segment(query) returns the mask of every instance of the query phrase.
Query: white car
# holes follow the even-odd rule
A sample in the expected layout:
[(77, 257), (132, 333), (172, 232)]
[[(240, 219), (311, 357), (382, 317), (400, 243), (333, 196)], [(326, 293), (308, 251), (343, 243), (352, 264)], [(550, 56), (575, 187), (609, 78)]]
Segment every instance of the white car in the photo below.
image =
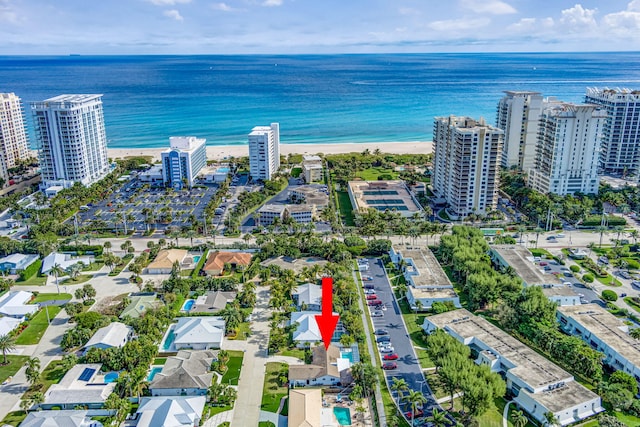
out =
[(375, 294), (376, 291), (373, 289), (365, 289), (365, 294), (368, 295)]
[(383, 347), (382, 347), (378, 350), (382, 353), (393, 353), (395, 351), (393, 347), (391, 346), (385, 346)]

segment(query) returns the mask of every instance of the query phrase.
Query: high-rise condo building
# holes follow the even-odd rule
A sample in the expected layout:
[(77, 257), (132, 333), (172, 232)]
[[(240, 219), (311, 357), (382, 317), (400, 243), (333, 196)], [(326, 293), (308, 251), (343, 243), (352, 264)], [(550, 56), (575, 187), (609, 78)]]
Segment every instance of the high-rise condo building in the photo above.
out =
[(278, 123), (273, 123), (269, 126), (260, 126), (254, 127), (248, 136), (250, 164), (250, 174), (252, 179), (257, 180), (270, 180), (272, 176), (278, 169), (280, 165), (280, 152), (279, 147), (280, 139)]
[(444, 199), (448, 205), (450, 214), (460, 217), (464, 217), (470, 214), (484, 214), (496, 208), (499, 182), (499, 166), (504, 132), (500, 129), (486, 124), (483, 120), (477, 121), (468, 117), (448, 116), (450, 117), (436, 117), (434, 124), (434, 160), (433, 189), (437, 196)]
[(201, 139), (191, 136), (189, 137), (170, 137), (170, 148), (161, 153), (163, 174), (163, 182), (165, 186), (180, 189), (193, 186), (195, 178), (206, 164), (206, 139)]
[(640, 177), (640, 90), (597, 88), (588, 88), (585, 97), (585, 103), (598, 105), (605, 109), (608, 116), (604, 125), (602, 144), (600, 156), (600, 172), (605, 174), (620, 175), (628, 175), (633, 174)]
[(10, 178), (8, 169), (15, 167), (18, 161), (29, 157), (29, 153), (27, 137), (25, 129), (25, 119), (23, 107), (20, 98), (13, 93), (0, 93), (0, 176), (6, 183)]
[(605, 111), (595, 105), (564, 103), (556, 103), (545, 107), (540, 117), (535, 166), (529, 172), (528, 185), (539, 192), (563, 195), (579, 192), (587, 194), (594, 194), (598, 192), (599, 182), (597, 166), (602, 134), (607, 115)]
[(107, 144), (101, 95), (93, 94), (66, 94), (31, 104), (40, 165), (42, 172), (43, 185), (54, 182), (67, 187), (75, 181), (87, 186), (103, 178), (109, 171), (107, 152)]
[(498, 102), (496, 126), (505, 131), (502, 152), (501, 166), (508, 168), (515, 166), (525, 172), (534, 166), (537, 135), (538, 121), (544, 101), (542, 96), (539, 92), (519, 91), (505, 91), (505, 96)]

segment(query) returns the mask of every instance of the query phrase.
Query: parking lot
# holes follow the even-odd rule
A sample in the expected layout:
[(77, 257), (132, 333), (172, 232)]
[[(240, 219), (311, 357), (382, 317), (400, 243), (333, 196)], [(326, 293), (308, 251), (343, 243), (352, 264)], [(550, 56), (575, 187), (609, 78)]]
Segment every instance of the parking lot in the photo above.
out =
[[(397, 353), (398, 359), (393, 361), (397, 364), (397, 368), (384, 371), (387, 382), (391, 384), (394, 377), (404, 378), (410, 389), (422, 392), (427, 399), (424, 410), (425, 415), (430, 415), (433, 407), (441, 409), (436, 402), (422, 371), (402, 317), (400, 309), (393, 295), (391, 286), (380, 259), (368, 258), (368, 270), (361, 270), (361, 276), (365, 279), (362, 284), (372, 290), (377, 298), (382, 304), (381, 309), (368, 305), (370, 313), (376, 312), (379, 317), (371, 317), (374, 330), (383, 329), (387, 331), (393, 351), (385, 354)], [(378, 357), (382, 357), (379, 353)]]
[(80, 225), (88, 225), (93, 221), (104, 221), (107, 227), (123, 229), (122, 220), (117, 217), (121, 214), (132, 217), (127, 222), (128, 230), (144, 231), (147, 227), (142, 209), (149, 208), (155, 221), (153, 225), (158, 231), (163, 231), (172, 226), (178, 227), (189, 226), (193, 217), (198, 221), (202, 221), (205, 208), (217, 190), (217, 186), (208, 186), (204, 188), (196, 188), (179, 191), (168, 191), (163, 188), (143, 188), (143, 184), (135, 178), (127, 182), (107, 199), (91, 205), (86, 210), (78, 212), (78, 220)]
[(593, 303), (604, 304), (596, 292), (587, 287), (578, 279), (574, 275), (570, 270), (568, 266), (559, 265), (558, 263), (554, 261), (543, 260), (537, 265), (543, 269), (545, 274), (553, 274), (559, 276), (563, 283), (569, 283), (569, 285), (575, 293), (579, 295), (582, 303)]

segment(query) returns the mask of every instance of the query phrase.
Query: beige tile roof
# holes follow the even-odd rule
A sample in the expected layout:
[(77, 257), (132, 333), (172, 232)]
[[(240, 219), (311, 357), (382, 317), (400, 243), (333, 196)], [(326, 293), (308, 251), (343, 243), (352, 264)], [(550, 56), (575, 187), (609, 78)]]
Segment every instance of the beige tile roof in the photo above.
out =
[(289, 395), (289, 404), (288, 427), (321, 427), (322, 393), (321, 389), (291, 389)]
[(229, 252), (215, 251), (209, 255), (206, 263), (203, 269), (204, 271), (213, 270), (223, 270), (224, 264), (228, 263), (232, 264), (248, 266), (251, 262), (252, 256), (250, 253), (240, 252)]
[(165, 249), (160, 251), (159, 251), (154, 261), (149, 264), (147, 268), (150, 269), (171, 269), (175, 261), (182, 262), (187, 255), (188, 251), (181, 249)]
[(312, 363), (308, 365), (291, 365), (289, 369), (289, 380), (303, 380), (312, 379), (328, 375), (339, 378), (340, 376), (337, 365), (337, 360), (340, 356), (340, 350), (335, 346), (331, 344), (326, 352), (323, 345), (312, 348)]

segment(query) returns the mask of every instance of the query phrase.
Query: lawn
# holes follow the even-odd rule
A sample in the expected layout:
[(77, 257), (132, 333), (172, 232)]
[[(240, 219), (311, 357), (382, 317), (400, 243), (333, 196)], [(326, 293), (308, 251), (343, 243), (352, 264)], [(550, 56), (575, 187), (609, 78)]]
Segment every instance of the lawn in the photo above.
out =
[(640, 312), (640, 305), (638, 305), (635, 301), (634, 303), (633, 297), (625, 297), (623, 298), (626, 303), (635, 310), (635, 311)]
[(241, 322), (236, 331), (236, 335), (234, 336), (227, 336), (226, 338), (230, 340), (246, 340), (247, 336), (250, 336), (251, 332), (250, 330), (250, 326), (249, 322)]
[(640, 418), (628, 414), (624, 414), (620, 412), (616, 412), (614, 415), (619, 421), (623, 422), (626, 426), (631, 427), (636, 427), (640, 426)]
[(338, 202), (341, 219), (346, 226), (355, 226), (354, 216), (353, 213), (353, 209), (348, 193), (345, 191), (336, 191)]
[(293, 167), (291, 171), (291, 176), (295, 178), (298, 178), (302, 172), (302, 168), (298, 167)]
[(227, 363), (227, 370), (221, 380), (221, 383), (226, 384), (234, 385), (238, 385), (238, 380), (240, 375), (244, 354), (242, 351), (236, 351), (230, 350), (228, 352), (230, 357)]
[(70, 300), (72, 297), (72, 295), (68, 293), (40, 293), (34, 298), (33, 303), (39, 303), (47, 301), (56, 300)]
[(606, 285), (611, 286), (619, 287), (623, 285), (622, 284), (618, 279), (616, 279), (611, 275), (607, 273), (607, 276), (603, 278), (597, 276), (597, 275), (593, 274), (597, 280)]
[(204, 414), (206, 414), (206, 417), (202, 417), (206, 419), (210, 418), (215, 415), (232, 409), (232, 406), (228, 405), (218, 406), (207, 405), (204, 410)]
[(285, 368), (288, 370), (288, 365), (284, 363), (274, 362), (268, 362), (266, 365), (265, 381), (264, 382), (261, 409), (270, 412), (276, 413), (279, 407), (282, 398), (288, 395), (288, 384), (281, 386), (278, 383), (277, 378), (280, 371)]
[(17, 426), (26, 418), (27, 414), (25, 411), (15, 411), (7, 414), (5, 417), (0, 423), (2, 425)]
[[(42, 372), (43, 387), (37, 391), (46, 392), (52, 384), (56, 384), (60, 381), (67, 371), (63, 369), (63, 362), (59, 360), (55, 361), (52, 361)], [(23, 399), (28, 397), (30, 394), (28, 391), (23, 397)]]
[(60, 311), (62, 307), (56, 306), (49, 306), (40, 310), (32, 319), (28, 321), (28, 325), (19, 335), (16, 340), (16, 344), (21, 345), (27, 345), (38, 344), (48, 326), (48, 319), (53, 319)]
[(16, 281), (15, 284), (21, 286), (41, 286), (45, 285), (47, 280), (47, 276), (35, 275), (33, 276), (27, 280), (23, 281)]
[(413, 343), (416, 348), (416, 352), (421, 366), (423, 368), (430, 368), (435, 366), (424, 349), (427, 345), (424, 333), (422, 327), (422, 325), (426, 316), (424, 313), (412, 313), (405, 298), (399, 301), (399, 305), (408, 331)]
[(153, 364), (154, 365), (164, 365), (166, 363), (167, 359), (166, 357), (161, 357), (163, 358), (155, 358)]
[(258, 427), (275, 427), (273, 423), (268, 421), (260, 421)]
[(104, 262), (102, 261), (95, 261), (84, 268), (83, 271), (99, 271), (104, 266)]
[[(8, 355), (7, 357), (8, 365), (0, 365), (0, 382), (4, 382), (9, 376), (14, 376), (17, 371), (24, 365), (29, 358), (28, 356), (22, 356)], [(2, 363), (4, 359), (0, 356), (0, 363)]]
[(84, 283), (92, 279), (94, 275), (90, 274), (82, 274), (75, 277), (77, 278), (71, 279), (73, 278), (68, 278), (59, 283), (61, 284), (68, 285), (74, 285)]
[(279, 352), (280, 355), (285, 356), (294, 357), (301, 360), (304, 360), (305, 358), (304, 350), (300, 349), (287, 349)]
[(399, 174), (399, 173), (391, 169), (384, 168), (380, 167), (371, 167), (371, 168), (356, 172), (356, 176), (366, 181), (377, 181), (380, 175), (388, 175), (392, 176), (388, 179), (397, 179)]

